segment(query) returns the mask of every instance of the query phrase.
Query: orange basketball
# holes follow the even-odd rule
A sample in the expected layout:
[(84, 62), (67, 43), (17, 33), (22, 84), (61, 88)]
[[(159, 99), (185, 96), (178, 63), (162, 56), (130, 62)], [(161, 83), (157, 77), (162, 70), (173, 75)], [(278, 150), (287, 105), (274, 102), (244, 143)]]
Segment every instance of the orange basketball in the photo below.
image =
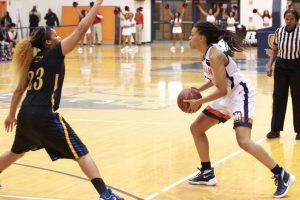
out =
[[(194, 88), (184, 88), (179, 94), (177, 98), (177, 104), (180, 109), (184, 112), (189, 113), (187, 112), (189, 108), (189, 103), (183, 101), (186, 100), (197, 99), (202, 98), (202, 96), (198, 90)], [(201, 106), (202, 105), (200, 105), (197, 110), (199, 110)]]

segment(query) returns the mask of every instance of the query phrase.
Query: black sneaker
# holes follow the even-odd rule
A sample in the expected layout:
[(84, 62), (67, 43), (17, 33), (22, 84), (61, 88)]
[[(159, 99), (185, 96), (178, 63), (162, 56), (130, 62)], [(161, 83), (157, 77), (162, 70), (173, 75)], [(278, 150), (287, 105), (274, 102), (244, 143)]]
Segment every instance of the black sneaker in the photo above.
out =
[(300, 140), (300, 133), (296, 133), (296, 137), (295, 138), (296, 140)]
[(290, 187), (294, 182), (295, 180), (295, 176), (294, 176), (283, 169), (282, 168), (282, 172), (280, 174), (276, 175), (274, 175), (275, 181), (275, 185), (277, 185), (277, 187), (276, 192), (272, 195), (276, 198), (281, 198), (287, 195), (288, 191)]
[(269, 139), (278, 138), (280, 137), (280, 132), (279, 131), (273, 132), (272, 131), (270, 132), (265, 136)]
[(202, 171), (202, 170), (198, 168), (199, 169), (199, 173), (194, 177), (188, 180), (189, 183), (195, 185), (206, 185), (213, 186), (217, 184), (217, 180), (214, 173), (214, 169), (213, 168), (206, 170)]

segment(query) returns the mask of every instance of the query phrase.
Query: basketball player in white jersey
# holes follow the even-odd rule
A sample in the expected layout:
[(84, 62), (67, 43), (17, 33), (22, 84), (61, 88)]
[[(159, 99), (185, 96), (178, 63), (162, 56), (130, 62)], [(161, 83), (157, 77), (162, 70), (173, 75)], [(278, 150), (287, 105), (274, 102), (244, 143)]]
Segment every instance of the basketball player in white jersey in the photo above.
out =
[(225, 122), (232, 117), (234, 120), (234, 128), (239, 146), (254, 157), (272, 171), (277, 184), (277, 189), (273, 196), (279, 198), (286, 196), (291, 185), (293, 184), (295, 177), (277, 164), (273, 160), (263, 148), (251, 140), (251, 131), (253, 119), (255, 99), (255, 91), (248, 80), (246, 80), (239, 70), (236, 64), (231, 57), (224, 52), (225, 49), (217, 44), (222, 37), (232, 51), (243, 51), (243, 39), (230, 31), (225, 30), (221, 30), (211, 23), (207, 22), (199, 22), (193, 27), (190, 38), (190, 44), (191, 48), (199, 50), (203, 55), (203, 74), (209, 80), (198, 89), (201, 92), (213, 86), (214, 90), (210, 95), (200, 98), (202, 99), (184, 100), (190, 104), (189, 112), (194, 112), (198, 107), (204, 103), (211, 102), (190, 127), (202, 166), (198, 174), (189, 180), (190, 184), (216, 185), (217, 181), (210, 161), (208, 140), (206, 133), (211, 127), (221, 122)]

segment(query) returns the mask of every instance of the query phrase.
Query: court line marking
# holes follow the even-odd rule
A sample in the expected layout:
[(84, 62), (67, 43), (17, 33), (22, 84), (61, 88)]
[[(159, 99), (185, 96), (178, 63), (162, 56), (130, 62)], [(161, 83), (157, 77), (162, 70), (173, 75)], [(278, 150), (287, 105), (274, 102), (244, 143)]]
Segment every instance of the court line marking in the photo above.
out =
[[(149, 200), (153, 199), (159, 195), (160, 193), (165, 192), (184, 182), (188, 180), (190, 178), (194, 176), (199, 172), (197, 171), (198, 172), (194, 172), (194, 173), (187, 176), (167, 186), (162, 189), (161, 190), (160, 192), (156, 192), (152, 194), (145, 198), (145, 200)], [(239, 149), (239, 150), (227, 156), (222, 159), (217, 161), (212, 164), (212, 167), (216, 166), (234, 157), (243, 152), (245, 152), (241, 149)], [(260, 139), (256, 141), (254, 142), (258, 144), (268, 139), (265, 137)], [(286, 130), (292, 127), (294, 125), (291, 123), (284, 127), (284, 130)]]
[[(35, 169), (40, 170), (51, 172), (64, 175), (78, 179), (86, 181), (91, 181), (88, 178), (79, 176), (64, 172), (56, 170), (48, 169), (50, 168), (39, 167), (31, 165), (24, 164), (18, 163), (12, 163), (15, 165), (25, 167), (31, 168)], [(106, 185), (110, 188), (123, 194), (136, 200), (143, 200), (143, 199), (139, 197), (128, 192), (122, 190), (118, 188), (114, 187), (110, 185)]]
[(15, 199), (26, 199), (37, 200), (61, 200), (59, 199), (55, 199), (51, 198), (51, 199), (50, 198), (36, 197), (22, 196), (8, 195), (0, 195), (0, 197)]
[[(173, 125), (184, 126), (188, 126), (191, 124), (189, 123), (171, 122), (157, 122), (137, 121), (127, 121), (115, 120), (111, 120), (93, 119), (84, 119), (72, 118), (68, 118), (67, 121), (74, 121), (91, 122), (95, 122), (112, 123), (128, 124), (132, 124), (137, 125), (137, 124), (148, 125), (166, 125), (166, 126), (170, 125), (175, 126)], [(269, 128), (269, 126), (255, 126), (255, 128)], [(223, 127), (233, 127), (233, 125), (223, 125)], [(6, 117), (6, 115), (0, 115), (0, 117)]]

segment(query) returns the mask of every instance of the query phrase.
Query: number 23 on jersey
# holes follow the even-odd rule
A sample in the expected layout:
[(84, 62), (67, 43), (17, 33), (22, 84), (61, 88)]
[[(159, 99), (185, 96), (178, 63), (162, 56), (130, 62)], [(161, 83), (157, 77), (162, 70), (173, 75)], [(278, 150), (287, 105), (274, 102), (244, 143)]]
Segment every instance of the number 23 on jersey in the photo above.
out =
[[(28, 72), (28, 76), (29, 82), (27, 90), (31, 90), (33, 88), (35, 90), (40, 90), (43, 85), (43, 78), (42, 80), (44, 73), (44, 69), (45, 68), (41, 67), (39, 68), (34, 72), (35, 71), (30, 71)], [(34, 77), (36, 77), (34, 81), (33, 82)]]

